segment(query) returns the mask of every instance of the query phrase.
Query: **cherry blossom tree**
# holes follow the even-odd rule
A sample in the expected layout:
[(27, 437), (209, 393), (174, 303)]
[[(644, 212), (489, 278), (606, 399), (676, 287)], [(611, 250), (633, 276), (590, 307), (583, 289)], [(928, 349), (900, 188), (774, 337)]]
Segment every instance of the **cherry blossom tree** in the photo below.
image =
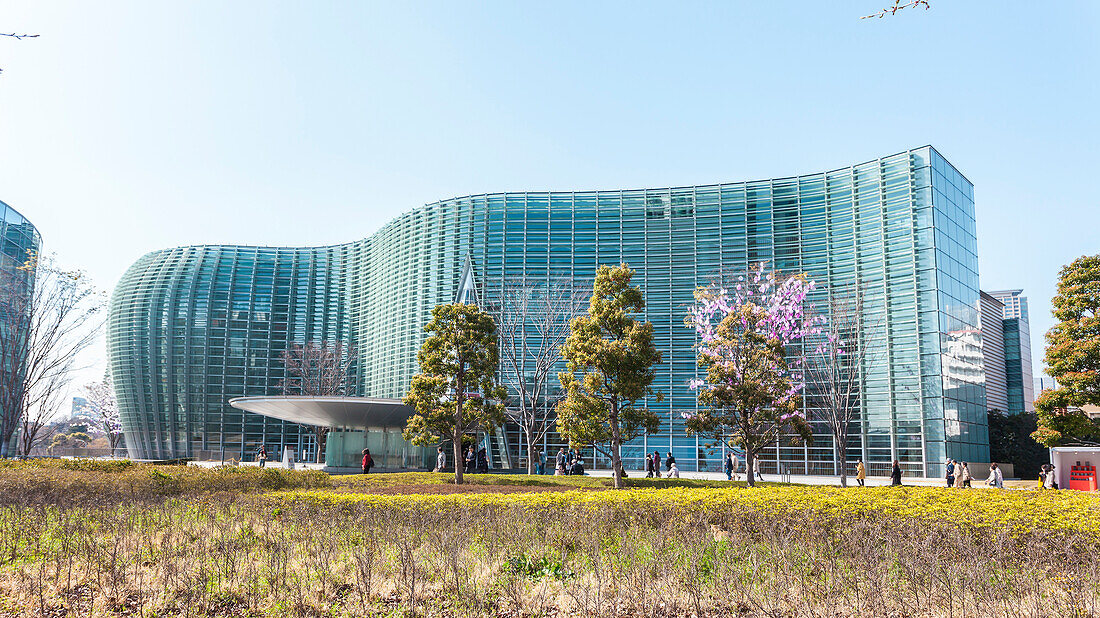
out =
[(114, 391), (108, 375), (102, 381), (85, 384), (84, 390), (88, 406), (94, 411), (100, 428), (106, 435), (113, 456), (123, 436), (118, 406)]
[(781, 434), (790, 433), (804, 440), (810, 440), (810, 431), (801, 407), (801, 394), (804, 384), (801, 354), (789, 359), (788, 354), (803, 338), (820, 332), (821, 319), (806, 314), (806, 297), (815, 287), (815, 282), (802, 275), (780, 277), (761, 264), (743, 273), (695, 291), (695, 302), (684, 322), (698, 334), (698, 365), (706, 372), (705, 379), (693, 379), (688, 386), (697, 392), (701, 409), (686, 418), (689, 431), (713, 434), (716, 439), (731, 442), (744, 450), (749, 471), (747, 484), (754, 485), (752, 462), (761, 449), (775, 442)]

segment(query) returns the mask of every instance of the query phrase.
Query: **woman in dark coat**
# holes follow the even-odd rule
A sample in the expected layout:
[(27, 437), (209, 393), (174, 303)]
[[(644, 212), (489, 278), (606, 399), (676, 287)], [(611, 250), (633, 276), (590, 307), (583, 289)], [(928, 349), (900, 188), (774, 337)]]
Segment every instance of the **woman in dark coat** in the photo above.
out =
[(646, 478), (651, 478), (654, 476), (653, 459), (647, 455), (645, 458), (645, 466)]
[(893, 463), (891, 474), (891, 486), (900, 486), (902, 485), (901, 481), (902, 471), (899, 463), (896, 459)]

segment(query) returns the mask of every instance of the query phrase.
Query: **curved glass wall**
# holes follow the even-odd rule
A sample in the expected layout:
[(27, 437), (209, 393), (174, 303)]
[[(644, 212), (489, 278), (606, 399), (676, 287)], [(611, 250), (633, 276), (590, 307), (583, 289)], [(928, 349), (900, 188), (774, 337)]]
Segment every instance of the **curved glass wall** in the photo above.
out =
[[(847, 447), (851, 456), (881, 467), (898, 458), (911, 473), (936, 475), (945, 458), (987, 461), (972, 186), (930, 146), (827, 172), (761, 181), (656, 189), (482, 194), (435, 202), (401, 215), (365, 241), (310, 249), (209, 246), (175, 248), (145, 255), (124, 275), (111, 300), (109, 343), (112, 367), (131, 454), (140, 457), (186, 456), (201, 451), (226, 451), (236, 457), (249, 454), (260, 444), (287, 444), (299, 439), (296, 426), (236, 411), (225, 404), (229, 397), (278, 393), (283, 376), (280, 355), (292, 342), (341, 340), (355, 346), (354, 391), (360, 395), (401, 398), (416, 368), (416, 356), (432, 306), (454, 300), (465, 259), (471, 259), (480, 301), (492, 304), (508, 280), (570, 280), (589, 287), (598, 265), (625, 262), (635, 267), (664, 360), (654, 384), (666, 397), (649, 405), (662, 415), (662, 428), (625, 448), (626, 464), (640, 467), (643, 451), (671, 451), (685, 469), (719, 470), (719, 454), (685, 430), (682, 413), (697, 406), (686, 382), (696, 374), (693, 333), (682, 322), (694, 288), (717, 273), (766, 261), (783, 272), (806, 272), (822, 284), (814, 301), (823, 307), (830, 287), (861, 281), (866, 289), (866, 311), (885, 322), (880, 338), (883, 359), (864, 373), (862, 416)], [(761, 457), (766, 472), (782, 469), (795, 473), (835, 473), (834, 450), (824, 424), (817, 423), (812, 446), (779, 442)], [(503, 444), (515, 466), (523, 451), (515, 428), (505, 428)], [(556, 452), (555, 435), (546, 446)]]
[[(23, 320), (17, 312), (25, 312), (34, 281), (34, 270), (28, 270), (23, 266), (40, 251), (41, 237), (34, 225), (7, 204), (0, 202), (0, 293), (4, 298), (0, 299), (0, 370), (3, 374), (2, 383), (7, 383), (12, 371), (25, 364), (25, 334), (18, 326)], [(7, 454), (20, 418), (22, 406), (22, 392), (17, 389), (0, 389), (0, 457)]]

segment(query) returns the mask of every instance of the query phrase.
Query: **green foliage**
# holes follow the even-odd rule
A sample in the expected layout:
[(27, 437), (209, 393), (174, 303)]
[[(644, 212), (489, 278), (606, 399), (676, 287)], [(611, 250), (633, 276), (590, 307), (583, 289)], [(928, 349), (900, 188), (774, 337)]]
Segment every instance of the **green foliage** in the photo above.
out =
[(0, 504), (108, 504), (157, 502), (180, 496), (193, 496), (216, 492), (246, 493), (286, 489), (326, 488), (333, 485), (332, 477), (320, 471), (261, 468), (254, 466), (214, 468), (195, 466), (140, 464), (126, 460), (102, 461), (83, 459), (38, 459), (24, 461), (0, 460)]
[(575, 575), (559, 558), (547, 556), (534, 556), (523, 553), (519, 553), (508, 558), (501, 569), (505, 572), (523, 576), (533, 580), (537, 580), (547, 578), (561, 581)]
[(649, 395), (656, 395), (659, 402), (663, 396), (650, 388), (655, 375), (654, 366), (661, 362), (661, 355), (654, 346), (652, 323), (640, 323), (632, 315), (645, 309), (644, 297), (639, 287), (630, 285), (634, 271), (625, 264), (614, 266), (601, 266), (597, 271), (588, 312), (570, 321), (570, 334), (562, 350), (569, 371), (559, 373), (559, 379), (567, 397), (556, 406), (558, 431), (575, 446), (597, 446), (609, 443), (616, 487), (621, 487), (620, 445), (638, 436), (643, 431), (656, 431), (660, 420), (652, 411), (635, 403)]
[(1060, 271), (1057, 295), (1052, 299), (1053, 315), (1059, 322), (1046, 333), (1047, 345), (1045, 359), (1048, 373), (1058, 381), (1059, 388), (1044, 391), (1035, 402), (1039, 427), (1034, 438), (1049, 446), (1075, 441), (1096, 441), (1100, 436), (1100, 425), (1078, 413), (1066, 414), (1067, 409), (1087, 405), (1100, 405), (1100, 255), (1080, 257)]
[(990, 443), (990, 461), (1011, 463), (1017, 476), (1021, 478), (1030, 478), (1037, 474), (1041, 465), (1049, 461), (1048, 451), (1031, 437), (1037, 429), (1037, 417), (1035, 413), (1006, 414), (998, 410), (990, 410), (987, 415)]
[(131, 469), (135, 464), (132, 460), (101, 460), (77, 458), (75, 459), (62, 459), (60, 465), (61, 469), (115, 473)]
[[(493, 317), (473, 305), (453, 303), (433, 307), (432, 318), (425, 328), (430, 334), (418, 352), (419, 373), (414, 376), (404, 402), (415, 409), (415, 414), (408, 420), (404, 433), (405, 439), (419, 445), (433, 445), (450, 438), (454, 446), (454, 462), (461, 461), (462, 435), (475, 430), (491, 431), (504, 420), (501, 402), (505, 396), (504, 389), (497, 384), (498, 354), (497, 331)], [(455, 464), (455, 482), (462, 483), (462, 466)]]

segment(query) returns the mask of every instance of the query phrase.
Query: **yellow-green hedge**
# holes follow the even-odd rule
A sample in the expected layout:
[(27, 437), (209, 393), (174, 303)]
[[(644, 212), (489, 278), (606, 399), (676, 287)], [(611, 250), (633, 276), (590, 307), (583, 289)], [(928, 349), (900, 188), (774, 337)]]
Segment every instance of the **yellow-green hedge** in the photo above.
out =
[(809, 511), (839, 522), (847, 517), (896, 518), (932, 522), (965, 524), (978, 528), (999, 528), (1019, 535), (1038, 530), (1081, 532), (1100, 539), (1100, 496), (1068, 491), (1014, 491), (983, 489), (960, 490), (943, 488), (915, 487), (840, 488), (804, 486), (784, 487), (773, 486), (756, 488), (693, 488), (635, 489), (624, 491), (564, 491), (558, 492), (423, 494), (400, 495), (344, 492), (323, 489), (269, 492), (266, 497), (282, 503), (305, 503), (320, 506), (358, 505), (382, 508), (417, 508), (433, 510), (508, 507), (547, 509), (563, 507), (613, 507), (643, 512), (648, 509), (680, 509), (707, 513), (748, 512), (775, 514)]

